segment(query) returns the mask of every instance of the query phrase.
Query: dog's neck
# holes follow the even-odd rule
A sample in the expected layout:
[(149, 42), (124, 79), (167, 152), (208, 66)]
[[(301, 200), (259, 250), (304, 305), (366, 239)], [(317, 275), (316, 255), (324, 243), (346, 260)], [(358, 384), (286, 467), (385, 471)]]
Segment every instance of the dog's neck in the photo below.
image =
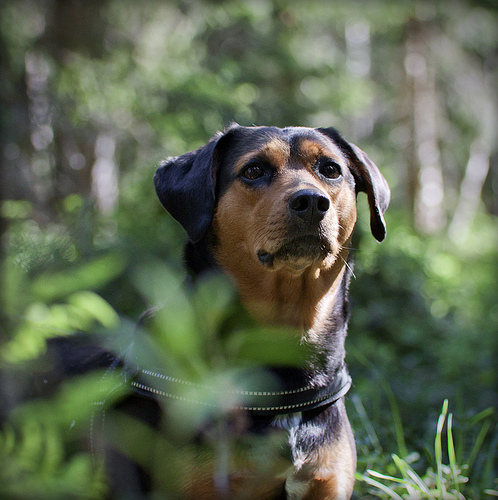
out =
[(284, 267), (277, 271), (262, 269), (249, 275), (254, 277), (250, 280), (243, 280), (241, 276), (235, 276), (242, 302), (255, 319), (264, 324), (273, 324), (293, 327), (309, 336), (316, 335), (328, 329), (332, 313), (337, 301), (342, 282), (345, 276), (347, 254), (342, 261), (340, 257), (330, 269), (324, 270), (312, 266), (298, 273)]
[(347, 322), (347, 311), (343, 310), (347, 303), (347, 292), (351, 271), (348, 261), (348, 245), (345, 245), (331, 267), (326, 270), (311, 266), (299, 273), (285, 267), (275, 271), (268, 269), (253, 261), (241, 262), (236, 270), (226, 270), (222, 262), (216, 262), (208, 242), (202, 239), (200, 243), (186, 245), (186, 257), (187, 265), (194, 276), (198, 276), (205, 272), (217, 269), (227, 273), (235, 282), (242, 304), (254, 319), (262, 324), (287, 326), (295, 328), (306, 336), (306, 339), (314, 343), (320, 341), (317, 337), (331, 330), (334, 331), (343, 328)]
[[(240, 274), (230, 276), (235, 281), (242, 306), (255, 320), (263, 324), (289, 326), (302, 336), (301, 341), (311, 348), (306, 368), (302, 374), (318, 386), (325, 385), (344, 369), (345, 341), (349, 316), (348, 289), (350, 279), (352, 275), (352, 263), (348, 258), (348, 243), (329, 270), (308, 269), (299, 275), (282, 270), (273, 272), (262, 268), (240, 268)], [(213, 246), (205, 241), (194, 243), (188, 243), (185, 253), (186, 263), (194, 279), (207, 272), (222, 271), (222, 263), (217, 263), (210, 250)]]

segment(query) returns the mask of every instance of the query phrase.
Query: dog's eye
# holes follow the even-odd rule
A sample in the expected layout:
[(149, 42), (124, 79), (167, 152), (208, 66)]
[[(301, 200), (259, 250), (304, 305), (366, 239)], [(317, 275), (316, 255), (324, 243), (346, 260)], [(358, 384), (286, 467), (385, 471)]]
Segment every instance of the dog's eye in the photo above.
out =
[(256, 165), (248, 165), (243, 171), (241, 175), (244, 179), (252, 181), (252, 180), (256, 180), (262, 177), (266, 174), (265, 170), (260, 166)]
[(319, 171), (322, 175), (328, 179), (334, 180), (339, 178), (342, 174), (340, 166), (336, 163), (332, 161), (324, 161), (319, 167)]

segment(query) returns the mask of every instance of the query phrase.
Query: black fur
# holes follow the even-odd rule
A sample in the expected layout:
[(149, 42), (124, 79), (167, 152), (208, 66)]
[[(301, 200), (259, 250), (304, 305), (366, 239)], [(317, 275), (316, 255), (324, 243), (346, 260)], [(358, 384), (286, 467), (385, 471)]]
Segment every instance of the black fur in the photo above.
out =
[[(284, 137), (292, 147), (304, 137), (314, 138), (318, 135), (334, 142), (341, 149), (348, 161), (356, 183), (355, 190), (367, 192), (371, 214), (371, 230), (376, 239), (380, 241), (385, 237), (385, 223), (382, 215), (389, 201), (389, 190), (377, 168), (360, 149), (346, 141), (332, 128), (313, 130), (293, 127), (285, 129), (271, 127), (247, 128), (233, 124), (224, 134), (218, 133), (203, 147), (178, 157), (166, 159), (158, 169), (154, 177), (155, 188), (160, 201), (167, 210), (185, 229), (189, 238), (185, 251), (186, 265), (194, 281), (205, 273), (219, 271), (212, 253), (217, 244), (211, 225), (217, 201), (235, 180), (231, 166), (241, 155), (257, 149), (273, 137)], [(319, 385), (338, 376), (344, 367), (345, 350), (344, 346), (349, 315), (348, 288), (351, 272), (351, 263), (344, 274), (322, 344), (309, 361), (308, 369), (269, 368), (281, 382), (283, 389), (313, 382)], [(294, 458), (301, 453), (307, 453), (333, 438), (344, 409), (341, 402), (297, 414), (278, 418), (247, 413), (244, 417), (245, 432), (264, 434), (283, 428), (293, 433), (289, 451)], [(137, 375), (127, 362), (106, 349), (74, 339), (60, 339), (53, 343), (50, 352), (64, 377), (78, 375), (95, 369), (120, 367), (132, 377)], [(107, 453), (112, 484), (111, 496), (132, 491), (146, 490), (150, 488), (147, 474), (121, 454), (111, 450)], [(153, 429), (158, 429), (165, 408), (154, 398), (131, 393), (117, 405), (117, 409), (144, 422)], [(201, 429), (198, 438), (203, 441), (204, 435)], [(285, 491), (281, 491), (281, 498), (285, 498)]]
[[(312, 130), (292, 127), (285, 129), (272, 127), (248, 128), (232, 125), (222, 137), (215, 136), (216, 147), (212, 158), (208, 158), (202, 149), (197, 162), (198, 167), (210, 172), (215, 171), (216, 185), (214, 186), (215, 202), (209, 205), (214, 212), (216, 202), (235, 180), (231, 167), (237, 158), (259, 148), (270, 139), (274, 137), (282, 137), (290, 143), (292, 152), (304, 138), (314, 139), (318, 133), (334, 141), (340, 148), (348, 160), (355, 180), (357, 192), (366, 192), (370, 203), (372, 232), (379, 241), (383, 240), (385, 235), (385, 224), (382, 214), (387, 207), (389, 199), (389, 190), (377, 168), (362, 151), (349, 143), (333, 128)], [(348, 287), (352, 271), (352, 262), (349, 262), (340, 286), (340, 291), (328, 324), (330, 325), (328, 333), (323, 335), (324, 342), (319, 352), (315, 352), (311, 370), (274, 371), (284, 386), (295, 386), (304, 380), (309, 381), (314, 379), (327, 380), (333, 379), (343, 366), (345, 354), (344, 344), (349, 316)], [(339, 419), (337, 405), (303, 413), (296, 432), (296, 439), (293, 443), (292, 455), (296, 455), (301, 451), (306, 452), (322, 444), (330, 439), (334, 421)], [(192, 239), (187, 243), (185, 256), (187, 266), (195, 277), (204, 272), (217, 270), (217, 266), (211, 252), (217, 242), (208, 225), (206, 231), (199, 239)], [(271, 417), (258, 417), (249, 415), (250, 420), (249, 429), (268, 429), (276, 426), (288, 428), (294, 425), (296, 417), (276, 421)], [(184, 159), (180, 156), (178, 165), (168, 163), (166, 167), (174, 172), (183, 166)], [(165, 170), (163, 166), (155, 176), (156, 187), (162, 180)], [(192, 182), (192, 177), (186, 176), (184, 180), (186, 184)], [(171, 202), (165, 204), (162, 198), (161, 200), (168, 210)], [(186, 159), (191, 162), (192, 158), (188, 152)], [(199, 191), (205, 188), (198, 183)]]
[(361, 149), (345, 140), (338, 131), (331, 127), (327, 128), (309, 129), (297, 127), (290, 127), (283, 129), (272, 127), (242, 127), (234, 124), (223, 134), (217, 133), (209, 143), (195, 151), (176, 157), (165, 160), (155, 174), (154, 181), (159, 199), (168, 212), (183, 225), (191, 241), (195, 243), (201, 239), (209, 229), (217, 201), (235, 178), (230, 169), (223, 166), (232, 165), (234, 159), (258, 148), (273, 137), (280, 137), (288, 141), (292, 145), (304, 138), (314, 139), (317, 133), (331, 140), (341, 149), (348, 161), (350, 169), (355, 179), (357, 192), (366, 192), (370, 208), (372, 233), (379, 242), (385, 238), (386, 230), (383, 214), (387, 208), (390, 198), (390, 192), (387, 184), (377, 167)]

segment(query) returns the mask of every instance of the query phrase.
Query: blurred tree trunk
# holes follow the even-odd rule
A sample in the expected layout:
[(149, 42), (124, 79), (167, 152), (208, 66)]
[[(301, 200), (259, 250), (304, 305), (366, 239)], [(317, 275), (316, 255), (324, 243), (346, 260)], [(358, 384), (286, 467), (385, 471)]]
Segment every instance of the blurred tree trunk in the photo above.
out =
[[(105, 46), (106, 22), (100, 13), (109, 0), (93, 0), (89, 2), (78, 0), (56, 0), (53, 4), (50, 14), (47, 18), (47, 29), (43, 39), (52, 60), (57, 63), (57, 69), (64, 65), (74, 53), (93, 58), (102, 58), (105, 52)], [(97, 139), (97, 134), (88, 132), (79, 137), (78, 129), (67, 125), (62, 121), (68, 114), (68, 110), (58, 109), (59, 115), (53, 124), (54, 143), (53, 152), (55, 159), (53, 170), (52, 198), (51, 203), (56, 206), (70, 193), (80, 193), (87, 197), (92, 191), (92, 166)], [(67, 103), (58, 102), (59, 108)]]
[[(5, 150), (7, 142), (6, 131), (9, 119), (8, 118), (9, 100), (3, 91), (0, 95), (0, 156), (0, 222), (0, 344), (4, 343), (6, 335), (5, 326), (7, 320), (4, 301), (6, 294), (5, 269), (6, 243), (5, 239), (7, 231), (7, 222), (3, 214), (3, 203), (6, 198), (6, 186), (5, 182), (6, 176), (6, 165)], [(5, 55), (6, 49), (1, 30), (0, 33), (0, 85), (4, 88), (9, 76), (6, 70), (7, 62)], [(0, 418), (4, 419), (4, 414), (0, 411)], [(0, 384), (0, 392), (2, 387)]]
[(459, 201), (448, 231), (450, 237), (454, 242), (458, 242), (464, 239), (467, 235), (478, 210), (484, 183), (488, 174), (490, 165), (490, 149), (483, 143), (478, 140), (476, 140), (471, 147), (469, 161), (468, 161), (464, 178), (461, 184)]
[(410, 122), (410, 139), (411, 147), (409, 151), (408, 196), (414, 220), (415, 226), (420, 230), (427, 233), (436, 233), (444, 227), (446, 221), (443, 207), (444, 195), (443, 178), (439, 152), (437, 130), (438, 105), (436, 92), (435, 73), (432, 63), (429, 48), (434, 37), (432, 27), (412, 18), (407, 26), (405, 67), (408, 95)]
[[(9, 101), (3, 91), (0, 95), (0, 152), (1, 156), (0, 163), (0, 178), (2, 182), (0, 182), (0, 207), (3, 207), (3, 202), (6, 197), (5, 190), (6, 186), (4, 182), (6, 173), (5, 162), (5, 149), (7, 142), (6, 133), (7, 125), (9, 120), (8, 117)], [(5, 55), (6, 53), (6, 49), (3, 37), (0, 30), (0, 84), (3, 88), (5, 84), (8, 80), (9, 76), (6, 70), (7, 62)], [(3, 236), (7, 229), (7, 225), (1, 209), (0, 212), (0, 267), (2, 263), (4, 254), (4, 247)]]
[(57, 98), (56, 84), (60, 69), (71, 55), (78, 52), (91, 57), (100, 57), (104, 51), (105, 23), (101, 15), (101, 8), (108, 0), (85, 2), (77, 0), (58, 0), (54, 2), (40, 1), (27, 11), (31, 17), (28, 23), (42, 27), (30, 47), (24, 54), (24, 72), (20, 65), (9, 60), (9, 52), (0, 45), (2, 61), (1, 67), (2, 99), (2, 131), (1, 143), (3, 155), (1, 169), (2, 178), (1, 195), (3, 199), (26, 199), (33, 202), (37, 221), (41, 223), (54, 219), (59, 210), (60, 200), (74, 192), (89, 194), (91, 190), (91, 176), (90, 172), (95, 144), (95, 136), (86, 131), (78, 141), (75, 133), (79, 131), (67, 123), (67, 116), (71, 114)]
[(116, 139), (113, 135), (102, 131), (98, 136), (95, 147), (95, 154), (96, 160), (92, 168), (92, 192), (96, 200), (97, 206), (101, 213), (109, 215), (113, 213), (116, 207), (118, 196), (118, 170), (115, 158)]
[[(12, 60), (5, 44), (5, 37), (0, 29), (0, 88), (2, 89), (0, 101), (0, 128), (1, 168), (0, 196), (2, 200), (15, 200), (24, 199), (33, 200), (33, 180), (30, 175), (30, 168), (32, 148), (30, 138), (29, 125), (28, 99), (25, 73), (22, 69), (22, 65)], [(0, 4), (0, 10), (6, 7)], [(6, 228), (5, 221), (2, 228)]]
[(30, 50), (25, 57), (25, 70), (28, 101), (29, 127), (32, 149), (30, 166), (31, 176), (34, 181), (32, 185), (35, 199), (44, 212), (50, 213), (50, 217), (54, 216), (56, 212), (53, 206), (53, 201), (55, 189), (55, 171), (57, 159), (54, 153), (53, 107), (49, 87), (52, 72), (47, 55), (42, 51)]
[[(347, 60), (346, 64), (348, 69), (351, 74), (360, 79), (365, 79), (370, 76), (371, 64), (371, 46), (370, 25), (367, 20), (350, 20), (345, 22), (345, 30), (346, 50)], [(363, 138), (371, 135), (373, 131), (375, 115), (371, 106), (367, 109), (354, 113), (351, 118), (352, 122), (352, 131), (355, 138)]]

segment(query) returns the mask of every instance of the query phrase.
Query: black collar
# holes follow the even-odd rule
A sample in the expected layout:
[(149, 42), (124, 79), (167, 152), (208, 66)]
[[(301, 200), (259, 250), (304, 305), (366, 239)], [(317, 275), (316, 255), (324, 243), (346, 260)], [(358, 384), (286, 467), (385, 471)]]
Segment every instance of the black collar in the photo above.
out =
[(271, 387), (263, 377), (245, 377), (245, 383), (238, 384), (221, 382), (219, 385), (194, 383), (169, 376), (159, 371), (139, 368), (131, 383), (134, 392), (142, 396), (155, 399), (159, 398), (180, 401), (190, 404), (213, 408), (223, 411), (241, 410), (250, 412), (256, 415), (273, 415), (297, 413), (326, 407), (332, 405), (345, 395), (352, 385), (352, 381), (345, 365), (324, 385), (318, 387), (311, 384), (305, 384), (288, 387), (286, 383), (283, 389), (277, 386)]

